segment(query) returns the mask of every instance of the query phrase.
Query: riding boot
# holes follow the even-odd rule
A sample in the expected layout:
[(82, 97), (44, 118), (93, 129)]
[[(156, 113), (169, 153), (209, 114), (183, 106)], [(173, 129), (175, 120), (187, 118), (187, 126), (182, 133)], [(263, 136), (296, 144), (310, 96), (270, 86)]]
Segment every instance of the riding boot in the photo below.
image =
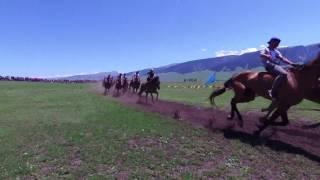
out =
[(266, 108), (262, 109), (262, 112), (268, 111), (267, 115), (264, 117), (266, 118), (270, 115), (273, 110), (277, 107), (278, 101), (278, 90), (283, 80), (284, 78), (285, 80), (285, 76), (281, 75), (280, 75), (278, 76), (277, 76), (273, 82), (272, 87), (269, 91), (268, 89), (268, 93), (271, 98), (272, 101), (270, 105)]
[(276, 77), (273, 83), (271, 90), (267, 91), (269, 92), (269, 96), (273, 99), (271, 100), (277, 100), (278, 98), (278, 90), (281, 84), (285, 77), (286, 76), (280, 75)]

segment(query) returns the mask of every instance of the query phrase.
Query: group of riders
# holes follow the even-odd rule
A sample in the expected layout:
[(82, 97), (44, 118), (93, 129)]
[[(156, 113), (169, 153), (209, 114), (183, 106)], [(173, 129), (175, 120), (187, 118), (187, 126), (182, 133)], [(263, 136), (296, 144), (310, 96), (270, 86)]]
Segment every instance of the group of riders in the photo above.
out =
[[(232, 77), (227, 81), (225, 83), (223, 88), (215, 90), (210, 96), (211, 103), (215, 97), (223, 93), (228, 89), (234, 89), (235, 95), (231, 101), (231, 109), (230, 118), (233, 118), (235, 111), (242, 122), (242, 118), (236, 106), (237, 103), (253, 101), (256, 96), (262, 96), (272, 100), (271, 104), (268, 109), (264, 109), (268, 111), (267, 117), (275, 108), (276, 110), (270, 118), (270, 121), (275, 119), (280, 116), (284, 119), (285, 123), (284, 124), (288, 123), (287, 111), (291, 106), (301, 102), (302, 98), (312, 99), (313, 101), (320, 102), (319, 94), (313, 92), (320, 92), (320, 82), (319, 78), (320, 72), (318, 68), (320, 64), (320, 55), (314, 60), (307, 64), (307, 66), (298, 64), (291, 61), (280, 53), (278, 49), (281, 41), (278, 37), (272, 37), (268, 42), (268, 46), (259, 53), (264, 67), (267, 72), (267, 75), (263, 72), (258, 73), (250, 71), (241, 73)], [(160, 90), (160, 83), (159, 79), (151, 69), (148, 73), (147, 82), (140, 86), (139, 96), (144, 88), (145, 90), (147, 98), (149, 92), (153, 98), (152, 92), (158, 94), (157, 90)], [(116, 89), (130, 87), (135, 81), (140, 83), (139, 70), (133, 76), (129, 84), (126, 74), (119, 74), (115, 79)], [(285, 63), (298, 70), (305, 70), (303, 71), (296, 71), (291, 68), (289, 76), (289, 69), (282, 65)], [(310, 78), (308, 79), (301, 79), (305, 71), (308, 71)], [(287, 86), (284, 92), (282, 88), (280, 94), (279, 92), (281, 86)], [(109, 75), (106, 79), (106, 81), (112, 81), (112, 77)], [(285, 98), (291, 93), (293, 97)], [(295, 80), (289, 82), (288, 77)], [(296, 83), (299, 81), (300, 85), (299, 88)], [(311, 92), (310, 89), (316, 89)], [(310, 88), (306, 89), (307, 85)], [(273, 77), (269, 78), (271, 74)], [(299, 94), (297, 89), (299, 89)]]
[[(127, 89), (131, 89), (133, 92), (137, 92), (138, 88), (139, 89), (141, 82), (140, 76), (140, 72), (138, 70), (132, 77), (130, 81), (129, 83), (129, 81), (126, 73), (119, 73), (116, 77), (114, 81), (113, 77), (110, 74), (106, 77), (105, 77), (103, 82), (105, 87), (106, 87), (107, 89), (106, 84), (109, 84), (109, 88), (111, 88), (112, 85), (115, 85), (115, 89), (117, 90), (122, 89), (124, 93)], [(153, 69), (150, 69), (147, 74), (148, 75), (146, 80), (147, 82), (145, 83), (151, 82), (154, 77), (155, 77), (155, 73)]]

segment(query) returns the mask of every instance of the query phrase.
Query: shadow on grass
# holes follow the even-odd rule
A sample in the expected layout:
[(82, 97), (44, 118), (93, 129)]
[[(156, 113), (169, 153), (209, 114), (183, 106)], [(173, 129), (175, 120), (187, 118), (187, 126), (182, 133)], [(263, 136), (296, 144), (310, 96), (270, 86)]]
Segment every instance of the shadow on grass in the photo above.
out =
[(248, 133), (237, 131), (235, 131), (231, 129), (226, 129), (228, 130), (222, 130), (223, 134), (224, 132), (224, 137), (228, 139), (237, 139), (244, 143), (249, 144), (253, 146), (263, 145), (266, 146), (275, 151), (280, 151), (288, 153), (302, 155), (313, 161), (320, 163), (320, 156), (311, 153), (307, 151), (302, 148), (293, 146), (293, 145), (277, 140), (272, 140), (253, 135)]
[(320, 123), (314, 123), (316, 124), (306, 125), (302, 126), (302, 128), (307, 129), (311, 129), (315, 128), (320, 127)]

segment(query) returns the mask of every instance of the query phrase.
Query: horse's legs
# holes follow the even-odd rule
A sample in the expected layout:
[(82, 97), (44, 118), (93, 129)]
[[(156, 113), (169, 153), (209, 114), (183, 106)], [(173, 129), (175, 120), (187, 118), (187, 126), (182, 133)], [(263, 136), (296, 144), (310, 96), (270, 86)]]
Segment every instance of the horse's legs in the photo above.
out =
[(278, 125), (285, 126), (289, 124), (288, 114), (287, 116), (287, 111), (286, 111), (281, 114), (282, 122)]
[[(272, 114), (270, 118), (265, 121), (262, 126), (260, 126), (258, 130), (254, 133), (257, 135), (258, 135), (265, 129), (270, 125), (277, 126), (285, 126), (289, 124), (288, 116), (287, 113), (287, 109), (288, 111), (289, 107), (282, 107), (280, 108), (279, 108)], [(275, 122), (276, 120), (280, 115), (282, 119), (282, 121), (280, 122)]]
[(235, 113), (236, 104), (234, 103), (234, 99), (236, 98), (232, 98), (231, 103), (230, 101), (231, 109), (230, 113), (227, 118), (230, 120), (234, 118), (234, 111)]
[[(240, 127), (243, 127), (243, 119), (236, 105), (237, 103), (235, 98), (234, 97), (231, 101), (231, 105), (233, 110), (233, 112), (237, 112), (236, 113), (238, 117), (238, 123)], [(234, 113), (232, 114), (234, 115)]]
[(156, 96), (157, 94), (156, 99), (158, 102), (158, 98), (159, 94), (156, 90)]
[(152, 103), (154, 103), (154, 100), (153, 93), (150, 93), (152, 99)]
[(228, 115), (228, 119), (232, 119), (234, 117), (234, 113), (236, 113), (238, 118), (238, 125), (241, 127), (243, 127), (243, 119), (237, 107), (237, 103), (249, 102), (255, 99), (255, 95), (254, 92), (249, 89), (245, 88), (246, 89), (240, 88), (236, 89), (235, 90), (235, 96), (232, 98), (231, 103), (231, 111), (229, 117)]
[(265, 121), (264, 121), (262, 125), (258, 127), (258, 130), (254, 132), (254, 135), (260, 135), (260, 133), (270, 125), (274, 125), (276, 123), (274, 123), (277, 118), (281, 115), (279, 108), (274, 112), (273, 113), (270, 118)]
[[(245, 87), (242, 83), (238, 82), (234, 82), (233, 85), (234, 83), (234, 92), (235, 94), (230, 103), (231, 105), (231, 111), (229, 115), (228, 114), (228, 119), (233, 119), (234, 115), (234, 111), (235, 113), (236, 111), (239, 118), (239, 114), (240, 114), (236, 106), (236, 104), (239, 98), (240, 99), (243, 95), (244, 97)], [(241, 118), (241, 115), (240, 116)]]
[(146, 92), (146, 103), (148, 103), (148, 92)]

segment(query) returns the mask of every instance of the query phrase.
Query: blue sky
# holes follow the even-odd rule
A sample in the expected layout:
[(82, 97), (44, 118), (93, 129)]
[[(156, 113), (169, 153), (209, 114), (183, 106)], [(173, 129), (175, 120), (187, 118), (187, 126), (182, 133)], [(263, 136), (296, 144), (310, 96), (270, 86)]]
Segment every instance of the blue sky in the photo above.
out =
[(150, 67), (154, 67), (196, 59), (212, 57), (225, 54), (251, 51), (261, 46), (272, 36), (279, 36), (282, 40), (282, 45), (288, 46), (299, 45), (306, 45), (320, 42), (319, 38), (320, 26), (319, 20), (320, 14), (320, 0), (304, 0), (223, 0), (0, 0), (0, 75), (13, 75), (43, 77), (87, 73), (102, 72), (115, 70), (125, 72)]

